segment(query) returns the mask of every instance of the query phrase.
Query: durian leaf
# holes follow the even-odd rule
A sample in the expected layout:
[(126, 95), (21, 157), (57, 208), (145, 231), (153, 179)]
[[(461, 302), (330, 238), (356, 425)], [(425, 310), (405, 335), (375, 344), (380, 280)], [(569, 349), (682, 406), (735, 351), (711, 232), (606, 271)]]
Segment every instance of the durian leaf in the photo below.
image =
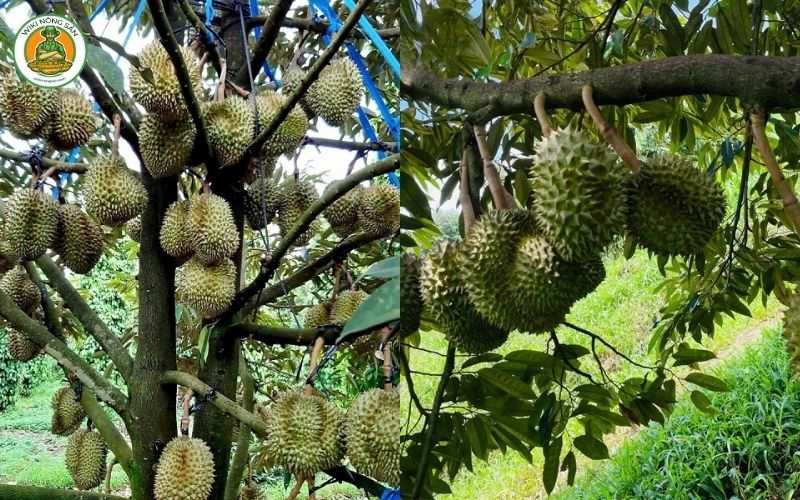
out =
[(384, 279), (392, 279), (398, 277), (400, 274), (400, 256), (393, 256), (373, 264), (365, 271), (360, 279), (366, 276)]
[(686, 365), (709, 360), (716, 357), (712, 351), (700, 349), (687, 348), (683, 343), (674, 354), (673, 356), (676, 360), (674, 366)]
[(198, 346), (197, 346), (200, 356), (199, 356), (201, 364), (205, 363), (208, 354), (209, 340), (209, 336), (210, 330), (207, 328), (203, 328), (200, 333), (198, 340)]
[(87, 44), (87, 65), (99, 73), (107, 84), (115, 94), (119, 96), (124, 95), (125, 90), (124, 83), (124, 77), (120, 68), (114, 61), (110, 55), (101, 48), (92, 44)]
[(561, 469), (562, 471), (566, 470), (568, 471), (567, 480), (568, 485), (573, 485), (576, 473), (577, 464), (576, 463), (576, 458), (574, 452), (570, 451), (564, 458)]
[(609, 457), (609, 453), (605, 444), (592, 436), (587, 435), (583, 435), (573, 439), (573, 445), (587, 457), (594, 460), (601, 460)]
[(729, 390), (726, 383), (718, 378), (710, 375), (698, 372), (693, 372), (685, 377), (685, 380), (692, 383), (710, 390), (720, 392), (725, 392)]
[(698, 390), (695, 390), (691, 392), (690, 398), (693, 404), (701, 411), (708, 414), (712, 415), (716, 414), (716, 410), (711, 406), (711, 402), (709, 398), (702, 392)]
[(336, 343), (341, 343), (353, 335), (379, 327), (400, 319), (400, 280), (398, 276), (380, 287), (362, 303), (345, 326)]
[(531, 387), (527, 384), (515, 377), (501, 370), (494, 368), (484, 368), (478, 371), (479, 376), (492, 385), (514, 397), (524, 400), (534, 399), (536, 397)]
[(15, 38), (15, 34), (14, 32), (3, 19), (0, 18), (0, 33), (4, 38), (7, 43), (7, 46), (12, 46), (13, 48)]
[(558, 437), (544, 449), (544, 456), (545, 460), (542, 473), (544, 486), (547, 493), (551, 493), (557, 481), (559, 470), (559, 463), (562, 444), (562, 438)]

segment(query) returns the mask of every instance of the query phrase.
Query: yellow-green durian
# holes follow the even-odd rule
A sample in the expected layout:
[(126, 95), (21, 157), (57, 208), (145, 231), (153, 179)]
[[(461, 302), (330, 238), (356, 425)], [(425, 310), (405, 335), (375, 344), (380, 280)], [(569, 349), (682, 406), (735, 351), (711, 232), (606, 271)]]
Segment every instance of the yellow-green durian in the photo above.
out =
[(76, 90), (68, 89), (60, 89), (57, 94), (54, 109), (44, 129), (46, 133), (48, 142), (55, 148), (61, 150), (67, 150), (86, 144), (97, 129), (97, 117), (89, 101)]
[(54, 434), (63, 436), (71, 434), (77, 430), (86, 415), (82, 406), (78, 400), (74, 391), (70, 386), (66, 386), (59, 389), (54, 395), (51, 401), (51, 405), (53, 412), (51, 422), (51, 430)]
[(366, 189), (361, 186), (357, 186), (325, 209), (323, 215), (329, 223), (334, 233), (340, 237), (344, 238), (358, 231), (360, 227), (359, 224), (359, 209), (361, 205), (363, 195)]
[(317, 80), (311, 86), (306, 96), (306, 102), (316, 115), (321, 116), (329, 125), (340, 126), (355, 112), (363, 96), (363, 86), (360, 73), (354, 63), (346, 58), (341, 58), (332, 62), (322, 70)]
[(368, 296), (367, 293), (361, 290), (346, 290), (338, 294), (331, 307), (330, 319), (332, 323), (343, 326), (350, 320), (355, 312)]
[(50, 119), (56, 106), (57, 91), (37, 86), (20, 80), (13, 73), (4, 78), (0, 86), (0, 113), (7, 129), (15, 136), (22, 139), (31, 139), (42, 134), (43, 129)]
[(277, 213), (279, 202), (279, 189), (275, 182), (269, 177), (263, 175), (259, 175), (254, 182), (248, 186), (245, 196), (245, 213), (247, 221), (251, 228), (255, 230), (263, 229), (267, 224), (271, 223)]
[(4, 234), (14, 255), (23, 260), (34, 260), (44, 255), (47, 249), (52, 246), (57, 235), (59, 216), (59, 205), (53, 198), (38, 190), (24, 188), (17, 191), (6, 200)]
[(305, 314), (304, 327), (307, 328), (317, 328), (322, 326), (331, 324), (332, 322), (330, 318), (330, 306), (326, 303), (320, 303), (312, 306), (306, 310)]
[(393, 486), (399, 484), (401, 448), (400, 396), (397, 390), (372, 389), (360, 395), (348, 410), (345, 427), (347, 450), (347, 456), (355, 469), (365, 475)]
[(205, 122), (210, 143), (221, 166), (225, 167), (239, 163), (242, 159), (247, 148), (254, 138), (255, 122), (252, 104), (238, 96), (232, 96), (220, 101), (207, 103), (204, 112)]
[[(286, 237), (306, 210), (318, 199), (318, 194), (312, 182), (290, 176), (280, 187), (277, 222), (282, 236)], [(308, 243), (318, 229), (318, 223), (315, 219), (308, 228), (293, 242), (297, 246), (302, 246)]]
[(87, 274), (97, 263), (103, 254), (104, 240), (104, 234), (101, 226), (76, 205), (68, 204), (60, 206), (59, 233), (57, 240), (56, 250), (68, 268), (79, 274)]
[(123, 224), (137, 216), (141, 215), (148, 201), (147, 192), (141, 180), (136, 173), (128, 169), (121, 158), (112, 156), (103, 156), (97, 158), (90, 166), (85, 176), (84, 191), (87, 212), (101, 223), (110, 226), (118, 226)]
[(160, 232), (160, 244), (165, 253), (177, 259), (183, 259), (191, 256), (193, 244), (189, 224), (189, 218), (190, 204), (189, 200), (180, 200), (172, 203), (168, 208), (164, 216)]
[(8, 329), (7, 346), (10, 356), (17, 361), (26, 362), (36, 357), (41, 351), (41, 347), (29, 339), (22, 333), (14, 329)]
[(156, 467), (156, 476), (154, 486), (155, 500), (207, 500), (211, 493), (215, 471), (213, 454), (208, 446), (203, 440), (186, 436), (180, 436), (171, 440), (164, 449)]
[(212, 193), (204, 193), (191, 198), (189, 209), (189, 233), (192, 246), (196, 258), (206, 265), (216, 264), (234, 255), (239, 246), (239, 235), (230, 206), (224, 198)]
[[(273, 157), (284, 154), (291, 155), (296, 151), (300, 143), (305, 136), (309, 126), (308, 119), (304, 111), (298, 107), (294, 107), (275, 132), (262, 146), (262, 154)], [(261, 91), (257, 98), (258, 123), (261, 130), (265, 129), (276, 114), (286, 102), (286, 97), (271, 90)]]
[(422, 308), (422, 299), (420, 289), (420, 262), (414, 254), (405, 252), (400, 256), (400, 293), (401, 315), (399, 335), (402, 339), (408, 336), (419, 330)]
[[(167, 52), (159, 41), (155, 40), (145, 47), (139, 55), (140, 69), (133, 68), (130, 73), (130, 85), (133, 98), (149, 112), (157, 115), (166, 122), (174, 122), (189, 119), (189, 114), (174, 67)], [(180, 51), (189, 75), (195, 96), (202, 96), (201, 77), (201, 71), (198, 59), (188, 47), (180, 47)]]
[(187, 119), (173, 123), (165, 122), (157, 115), (152, 114), (145, 116), (140, 127), (140, 149), (144, 165), (153, 178), (162, 178), (178, 175), (186, 168), (193, 150), (196, 134), (196, 129), (192, 121)]
[(176, 298), (179, 302), (194, 308), (205, 318), (214, 318), (227, 310), (232, 303), (236, 290), (236, 269), (231, 259), (226, 259), (215, 265), (209, 266), (205, 265), (195, 256), (178, 268), (176, 279)]
[(100, 485), (105, 477), (106, 471), (107, 446), (98, 432), (85, 429), (78, 429), (70, 436), (65, 451), (65, 465), (76, 486), (80, 490), (90, 490)]
[(400, 230), (400, 195), (398, 189), (388, 184), (376, 184), (364, 190), (358, 203), (359, 211), (359, 223), (361, 230), (374, 235), (387, 236)]

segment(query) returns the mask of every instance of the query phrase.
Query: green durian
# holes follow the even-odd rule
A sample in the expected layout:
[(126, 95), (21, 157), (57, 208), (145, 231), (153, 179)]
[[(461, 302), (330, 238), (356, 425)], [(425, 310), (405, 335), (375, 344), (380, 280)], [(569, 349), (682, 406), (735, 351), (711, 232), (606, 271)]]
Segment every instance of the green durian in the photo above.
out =
[(57, 235), (59, 216), (59, 205), (53, 198), (40, 191), (26, 188), (17, 191), (6, 200), (4, 233), (13, 254), (23, 260), (34, 260), (44, 255), (48, 248), (54, 244)]
[(330, 318), (330, 305), (326, 303), (320, 303), (312, 306), (306, 310), (305, 314), (304, 327), (307, 328), (317, 328), (322, 326), (331, 324), (332, 322)]
[(7, 339), (7, 348), (10, 356), (14, 359), (21, 362), (26, 362), (36, 357), (41, 351), (41, 347), (29, 339), (22, 333), (13, 329), (9, 329)]
[[(181, 92), (181, 88), (172, 62), (160, 41), (154, 40), (139, 53), (140, 69), (132, 68), (130, 74), (130, 84), (131, 92), (135, 100), (149, 112), (158, 115), (163, 121), (172, 123), (189, 119), (189, 112)], [(188, 72), (195, 96), (199, 98), (202, 94), (201, 79), (201, 70), (199, 61), (192, 51), (187, 47), (180, 47), (181, 54)]]
[(195, 256), (178, 268), (176, 279), (176, 298), (179, 302), (194, 308), (205, 318), (214, 318), (226, 311), (230, 307), (236, 292), (236, 269), (231, 259), (226, 259), (215, 265), (206, 266)]
[(14, 75), (12, 70), (10, 75), (4, 78), (0, 86), (0, 113), (7, 129), (18, 138), (25, 140), (41, 136), (46, 125), (51, 118), (56, 106), (57, 94), (55, 90), (41, 87), (22, 81)]
[(361, 229), (368, 233), (383, 236), (388, 236), (400, 230), (400, 197), (399, 190), (388, 184), (376, 184), (364, 190), (358, 203), (359, 211), (359, 224)]
[(75, 204), (61, 205), (59, 223), (59, 235), (57, 239), (57, 244), (54, 248), (61, 257), (66, 266), (78, 274), (86, 274), (97, 264), (102, 256), (104, 245), (104, 235), (102, 227), (92, 219)]
[(247, 101), (237, 96), (232, 96), (220, 101), (207, 103), (204, 112), (204, 117), (210, 143), (221, 166), (225, 167), (239, 163), (242, 159), (244, 154), (254, 137), (255, 127), (255, 122), (252, 105)]
[(251, 228), (255, 230), (263, 229), (267, 224), (271, 223), (277, 212), (279, 204), (279, 192), (278, 187), (274, 181), (269, 177), (260, 174), (253, 183), (249, 185), (245, 195), (245, 213), (247, 221)]
[(224, 198), (212, 193), (202, 193), (191, 198), (188, 217), (190, 241), (196, 258), (206, 265), (214, 265), (234, 255), (239, 247), (239, 235), (230, 206)]
[(76, 90), (68, 89), (60, 89), (57, 94), (54, 108), (49, 120), (43, 130), (46, 134), (49, 144), (59, 150), (70, 150), (75, 147), (85, 145), (97, 129), (97, 117), (92, 108), (91, 103)]
[(77, 488), (84, 491), (92, 489), (100, 485), (105, 477), (106, 471), (107, 446), (98, 432), (85, 429), (78, 429), (70, 436), (65, 452), (65, 465)]
[[(285, 237), (303, 214), (312, 204), (318, 200), (318, 194), (313, 183), (291, 176), (280, 185), (277, 222), (282, 237)], [(295, 239), (294, 246), (305, 246), (319, 229), (318, 221), (314, 220), (308, 228)]]
[(308, 91), (305, 99), (307, 104), (313, 111), (314, 115), (320, 116), (329, 124), (333, 126), (341, 126), (356, 110), (363, 96), (363, 86), (360, 73), (354, 63), (347, 58), (341, 58), (332, 62), (321, 71), (318, 78), (311, 86)]
[[(262, 145), (262, 154), (271, 157), (276, 157), (283, 154), (290, 155), (294, 154), (305, 136), (309, 126), (308, 119), (304, 111), (295, 106), (273, 135)], [(266, 129), (272, 119), (286, 102), (285, 97), (271, 90), (261, 91), (257, 98), (258, 123), (261, 130)]]
[(40, 304), (41, 296), (40, 290), (29, 277), (25, 268), (21, 265), (17, 265), (3, 276), (0, 280), (0, 290), (7, 294), (16, 305), (25, 312), (30, 313)]
[(164, 122), (157, 115), (149, 114), (143, 120), (139, 129), (140, 149), (144, 165), (153, 178), (162, 178), (178, 175), (186, 168), (194, 148), (196, 133), (196, 128), (191, 120), (185, 120), (173, 123)]
[(359, 210), (362, 203), (363, 194), (367, 190), (361, 186), (357, 186), (346, 194), (338, 199), (324, 210), (323, 215), (329, 223), (334, 233), (338, 236), (344, 238), (356, 232), (360, 229), (359, 220)]
[(368, 296), (367, 293), (361, 290), (345, 290), (338, 294), (331, 307), (330, 318), (331, 323), (343, 326), (350, 320), (355, 312)]
[(392, 486), (397, 486), (400, 479), (401, 436), (400, 397), (398, 390), (372, 389), (360, 395), (354, 402), (348, 411), (345, 426), (347, 449), (347, 456), (356, 471)]
[(164, 449), (156, 467), (156, 476), (154, 486), (155, 500), (205, 500), (210, 497), (215, 473), (214, 458), (209, 447), (203, 440), (186, 436), (179, 436), (171, 440)]
[(121, 158), (112, 156), (100, 156), (92, 163), (84, 179), (84, 193), (87, 212), (101, 223), (110, 226), (119, 226), (136, 217), (141, 215), (148, 201), (147, 191), (138, 175), (127, 168)]
[(69, 385), (59, 389), (54, 395), (51, 401), (51, 405), (53, 412), (51, 423), (51, 430), (54, 434), (65, 436), (71, 434), (76, 431), (81, 424), (86, 415), (73, 389)]
[(420, 326), (420, 320), (422, 309), (422, 299), (420, 289), (420, 263), (416, 256), (412, 253), (404, 252), (400, 258), (400, 295), (401, 315), (399, 335), (401, 339), (406, 337), (416, 332)]
[(191, 235), (189, 223), (190, 204), (189, 200), (179, 200), (174, 202), (168, 207), (163, 219), (160, 234), (160, 244), (165, 253), (176, 259), (183, 259), (189, 257), (193, 252), (193, 239)]

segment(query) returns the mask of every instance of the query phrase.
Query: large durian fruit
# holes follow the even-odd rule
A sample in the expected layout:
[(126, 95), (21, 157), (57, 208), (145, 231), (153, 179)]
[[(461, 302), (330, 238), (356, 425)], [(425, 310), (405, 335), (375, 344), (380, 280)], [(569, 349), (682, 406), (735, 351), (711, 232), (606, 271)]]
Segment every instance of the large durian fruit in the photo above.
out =
[(422, 309), (422, 299), (420, 289), (420, 263), (417, 257), (413, 253), (404, 252), (400, 258), (400, 296), (401, 316), (399, 334), (401, 339), (407, 337), (415, 332), (419, 329)]
[[(285, 237), (294, 226), (302, 215), (312, 204), (318, 200), (318, 194), (313, 184), (309, 181), (299, 179), (291, 175), (279, 188), (278, 209), (277, 223), (280, 229), (281, 236)], [(307, 244), (318, 230), (318, 221), (314, 220), (306, 231), (300, 234), (293, 244), (297, 246), (302, 246)]]
[(318, 472), (335, 466), (341, 461), (344, 452), (342, 430), (344, 419), (342, 411), (326, 400), (318, 393), (306, 394), (302, 391), (290, 390), (280, 395), (266, 413), (265, 421), (268, 432), (264, 444), (267, 454), (276, 465), (284, 467), (291, 473), (301, 477), (311, 477)]
[(87, 212), (101, 223), (110, 226), (119, 226), (136, 217), (141, 215), (147, 203), (147, 191), (137, 174), (128, 169), (120, 157), (104, 156), (96, 159), (89, 168), (84, 178), (84, 193)]
[(215, 473), (213, 455), (209, 447), (203, 440), (186, 436), (180, 436), (171, 440), (164, 449), (156, 467), (156, 476), (154, 486), (155, 500), (207, 500), (211, 493)]
[(330, 318), (331, 323), (341, 326), (344, 326), (352, 317), (355, 312), (368, 296), (367, 293), (361, 290), (345, 290), (338, 294), (331, 307)]
[(381, 236), (388, 236), (400, 230), (400, 197), (399, 190), (388, 184), (376, 184), (364, 190), (359, 203), (359, 224), (361, 229), (368, 233)]
[(363, 96), (363, 86), (360, 73), (354, 63), (347, 58), (341, 58), (332, 62), (321, 71), (317, 80), (312, 84), (307, 93), (306, 102), (315, 115), (322, 117), (327, 123), (333, 126), (341, 126), (354, 112), (358, 106)]
[(25, 188), (16, 192), (6, 200), (4, 233), (13, 254), (23, 260), (34, 260), (44, 255), (48, 248), (52, 246), (57, 236), (59, 205), (53, 198), (38, 190)]
[(279, 202), (279, 192), (278, 187), (274, 181), (269, 177), (265, 175), (259, 175), (254, 182), (249, 185), (245, 195), (245, 213), (247, 221), (251, 228), (255, 230), (263, 229), (267, 224), (271, 223), (277, 213)]
[(76, 486), (80, 490), (90, 490), (100, 485), (105, 477), (106, 471), (107, 446), (98, 432), (85, 429), (78, 429), (70, 437), (65, 452), (65, 465)]
[(531, 170), (531, 191), (538, 224), (544, 237), (554, 246), (560, 257), (568, 261), (584, 261), (596, 258), (612, 240), (615, 236), (623, 232), (625, 223), (625, 181), (627, 174), (623, 165), (607, 145), (595, 142), (584, 132), (567, 128), (557, 130), (537, 143)]
[(331, 204), (324, 210), (323, 214), (330, 225), (333, 232), (338, 236), (344, 238), (356, 232), (360, 229), (359, 218), (359, 208), (362, 202), (362, 197), (366, 189), (361, 186), (357, 186)]
[(632, 176), (629, 189), (627, 228), (629, 234), (637, 244), (658, 255), (690, 255), (701, 251), (712, 237), (722, 221), (726, 208), (724, 193), (714, 178), (701, 171), (687, 158), (674, 155), (661, 155), (649, 159), (642, 164), (640, 172)]
[(378, 389), (372, 389), (360, 395), (348, 410), (345, 426), (347, 455), (356, 471), (394, 487), (399, 483), (401, 450), (400, 441), (401, 430), (400, 413), (400, 396), (396, 389), (389, 391)]
[(53, 112), (44, 129), (49, 143), (55, 148), (61, 150), (68, 150), (86, 144), (97, 129), (97, 121), (90, 102), (77, 91), (70, 89), (58, 91)]
[(155, 114), (146, 115), (140, 127), (140, 148), (144, 165), (153, 178), (162, 178), (178, 175), (185, 169), (193, 151), (196, 134), (196, 128), (191, 120), (185, 120), (174, 123), (164, 122)]
[(255, 130), (255, 123), (252, 106), (249, 102), (237, 96), (231, 96), (221, 101), (211, 102), (206, 104), (204, 111), (205, 124), (208, 130), (208, 137), (217, 159), (223, 167), (237, 164), (242, 158), (253, 138)]
[(17, 265), (0, 279), (0, 290), (7, 294), (16, 305), (25, 312), (30, 313), (40, 304), (41, 296), (40, 290), (29, 277), (25, 268), (21, 265)]
[[(300, 68), (296, 65), (290, 65), (285, 70), (281, 78), (282, 82), (281, 93), (287, 98), (299, 88), (302, 81), (306, 75), (305, 71)], [(306, 100), (306, 96), (302, 96), (299, 102), (302, 108), (305, 112), (308, 118), (313, 118), (316, 116), (314, 112), (308, 104)]]
[(44, 127), (50, 119), (56, 105), (56, 91), (20, 81), (13, 73), (3, 79), (0, 89), (0, 110), (5, 126), (12, 134), (21, 139), (30, 139), (40, 136)]
[[(173, 122), (189, 119), (189, 112), (181, 93), (181, 88), (172, 63), (166, 51), (159, 41), (155, 40), (143, 49), (139, 56), (141, 70), (148, 69), (152, 78), (146, 78), (139, 69), (133, 68), (130, 74), (130, 85), (132, 94), (135, 100), (149, 112), (157, 115), (166, 122)], [(200, 95), (202, 91), (201, 84), (201, 71), (199, 61), (188, 47), (181, 47), (180, 50), (196, 95)]]
[(51, 430), (54, 434), (65, 436), (71, 434), (77, 430), (86, 415), (73, 389), (69, 385), (59, 389), (53, 396), (51, 403), (53, 411), (51, 422)]
[(206, 265), (213, 265), (219, 263), (233, 255), (239, 247), (239, 235), (230, 206), (224, 198), (212, 193), (204, 193), (195, 196), (191, 199), (189, 209), (189, 232), (193, 250), (196, 258)]
[(800, 293), (795, 293), (788, 297), (787, 309), (783, 313), (783, 333), (786, 343), (786, 348), (789, 355), (789, 365), (794, 377), (800, 377)]
[(478, 354), (492, 350), (503, 344), (508, 336), (508, 331), (499, 328), (486, 321), (477, 311), (470, 301), (463, 282), (463, 267), (460, 247), (456, 242), (441, 242), (432, 248), (423, 261), (420, 273), (420, 286), (425, 305), (442, 330), (462, 352)]
[(187, 258), (193, 253), (193, 248), (192, 238), (190, 235), (189, 224), (190, 200), (179, 200), (174, 202), (168, 207), (163, 219), (160, 234), (160, 244), (165, 253), (179, 260)]
[(87, 274), (97, 263), (103, 254), (104, 234), (101, 226), (93, 220), (77, 206), (72, 204), (61, 205), (59, 221), (59, 235), (57, 239), (57, 243), (54, 248), (61, 257), (66, 266), (78, 274)]
[(41, 351), (41, 347), (34, 342), (30, 340), (22, 333), (14, 329), (9, 329), (7, 339), (7, 347), (9, 355), (14, 359), (21, 362), (26, 362), (36, 357)]
[(332, 322), (330, 318), (330, 305), (326, 303), (320, 303), (312, 306), (305, 311), (304, 326), (306, 329), (315, 328), (331, 324)]
[(208, 266), (204, 265), (198, 258), (194, 257), (178, 268), (176, 280), (176, 297), (179, 302), (194, 307), (204, 318), (212, 318), (219, 315), (230, 307), (236, 291), (236, 269), (231, 259), (226, 259), (216, 265)]
[[(265, 142), (262, 148), (262, 154), (271, 157), (276, 157), (283, 154), (291, 155), (296, 151), (300, 143), (305, 136), (309, 126), (308, 119), (304, 111), (298, 107), (294, 107), (272, 136)], [(261, 130), (266, 129), (275, 115), (286, 102), (285, 97), (271, 90), (261, 91), (257, 98), (258, 123)]]

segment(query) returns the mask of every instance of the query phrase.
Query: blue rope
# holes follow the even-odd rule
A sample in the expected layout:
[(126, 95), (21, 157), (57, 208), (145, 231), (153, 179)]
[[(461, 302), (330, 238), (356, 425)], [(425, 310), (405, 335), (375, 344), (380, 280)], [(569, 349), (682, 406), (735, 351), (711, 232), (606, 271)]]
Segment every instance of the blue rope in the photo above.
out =
[[(276, 81), (274, 71), (270, 67), (266, 60), (262, 67), (263, 71), (272, 82)], [(252, 17), (258, 15), (258, 0), (250, 0), (250, 13)], [(254, 32), (256, 40), (260, 39), (262, 31), (261, 27), (259, 26), (255, 28)]]
[(348, 42), (346, 46), (347, 51), (362, 77), (365, 86), (375, 102), (383, 118), (390, 130), (391, 134), (395, 137), (395, 142), (400, 143), (400, 132), (399, 119), (394, 117), (385, 102), (379, 90), (371, 77), (364, 61), (360, 54), (352, 44)]
[[(213, 5), (213, 0), (205, 0), (204, 11), (205, 9), (205, 24), (210, 32), (213, 30), (213, 20), (215, 16), (215, 13)], [(213, 37), (209, 32), (207, 35), (210, 42), (213, 42)]]
[(385, 488), (381, 495), (381, 500), (400, 500), (400, 489), (393, 489)]
[[(366, 16), (362, 15), (359, 19), (359, 24), (364, 32), (369, 38), (384, 58), (394, 74), (396, 79), (400, 77), (400, 64), (398, 60), (394, 55), (390, 49), (372, 26)], [(351, 0), (344, 0), (345, 5), (352, 11), (355, 10), (356, 4)]]
[(101, 1), (90, 16), (90, 21), (93, 21), (107, 6), (110, 0), (101, 0)]
[[(140, 1), (135, 12), (134, 11), (133, 21), (123, 41), (122, 46), (125, 47), (128, 43), (135, 29), (138, 25), (140, 21), (142, 15), (146, 6), (146, 0), (140, 0)], [(117, 63), (121, 60), (121, 55), (117, 55), (116, 61)]]

